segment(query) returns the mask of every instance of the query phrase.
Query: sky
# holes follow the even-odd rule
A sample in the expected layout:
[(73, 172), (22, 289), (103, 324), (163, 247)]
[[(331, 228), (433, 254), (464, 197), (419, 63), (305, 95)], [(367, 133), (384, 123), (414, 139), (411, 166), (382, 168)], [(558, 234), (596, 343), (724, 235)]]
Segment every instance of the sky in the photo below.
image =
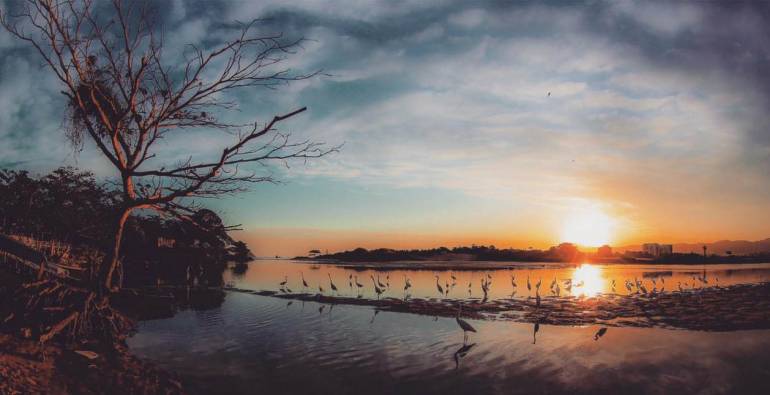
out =
[[(344, 145), (340, 152), (321, 159), (274, 169), (284, 183), (253, 186), (249, 192), (203, 203), (219, 212), (227, 222), (244, 226), (235, 236), (246, 241), (258, 256), (297, 255), (316, 248), (329, 251), (358, 247), (420, 248), (476, 244), (539, 249), (567, 240), (586, 245), (713, 241), (723, 239), (762, 239), (770, 237), (770, 120), (770, 4), (761, 2), (586, 2), (334, 1), (307, 0), (290, 2), (183, 1), (157, 2), (157, 15), (163, 26), (167, 61), (174, 63), (188, 43), (203, 45), (233, 35), (232, 22), (260, 19), (259, 30), (309, 39), (287, 65), (299, 72), (323, 70), (324, 75), (274, 90), (239, 91), (237, 119), (264, 119), (307, 105), (308, 111), (282, 125), (295, 138)], [(0, 31), (0, 166), (43, 172), (66, 164), (92, 170), (101, 178), (116, 176), (92, 146), (76, 153), (61, 133), (64, 105), (60, 86), (25, 45)], [(165, 143), (158, 154), (169, 161), (189, 155), (209, 156), (229, 141), (224, 135), (203, 132)], [(14, 0), (0, 0), (1, 8), (14, 7)]]

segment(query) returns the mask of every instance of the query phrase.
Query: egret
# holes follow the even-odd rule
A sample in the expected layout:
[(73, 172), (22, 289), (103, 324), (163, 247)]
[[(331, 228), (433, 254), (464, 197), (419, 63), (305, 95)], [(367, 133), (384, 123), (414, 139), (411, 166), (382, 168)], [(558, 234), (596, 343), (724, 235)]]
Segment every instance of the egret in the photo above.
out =
[(436, 286), (438, 291), (442, 296), (444, 295), (444, 291), (440, 284), (439, 283), (439, 276), (437, 275), (435, 275), (436, 281)]
[(404, 275), (405, 284), (404, 287), (404, 291), (407, 291), (412, 286), (410, 280)]
[(379, 300), (379, 296), (384, 292), (379, 286), (378, 288), (377, 282), (375, 282), (374, 276), (371, 276), (371, 278), (373, 282), (374, 288), (378, 298)]
[(534, 324), (533, 333), (533, 344), (536, 344), (536, 335), (539, 330), (540, 324), (539, 326), (539, 322), (537, 322)]
[(528, 273), (527, 280), (527, 287), (528, 291), (531, 291), (531, 286), (530, 277)]
[(336, 294), (338, 290), (336, 286), (333, 282), (329, 273), (326, 274), (328, 275), (330, 282), (330, 286), (332, 290), (333, 290)]
[(386, 285), (381, 282), (378, 274), (377, 278), (377, 282), (376, 280), (378, 286), (382, 289), (386, 288)]
[(286, 285), (288, 281), (288, 276), (285, 276), (285, 277), (284, 281), (283, 281), (278, 284), (282, 287)]
[(359, 291), (365, 286), (359, 282), (358, 281), (357, 276), (355, 276), (355, 284), (357, 287)]
[(469, 323), (462, 319), (460, 317), (462, 310), (462, 303), (460, 303), (456, 318), (457, 323), (463, 331), (464, 335), (464, 339), (463, 344), (467, 343), (468, 336), (468, 332), (472, 332), (477, 333), (476, 329), (472, 327)]
[(611, 282), (611, 288), (613, 293), (615, 293), (616, 282), (614, 278)]
[(308, 288), (308, 284), (304, 278), (304, 276), (302, 272), (299, 273), (301, 273), (301, 277), (303, 285), (303, 286), (306, 290)]

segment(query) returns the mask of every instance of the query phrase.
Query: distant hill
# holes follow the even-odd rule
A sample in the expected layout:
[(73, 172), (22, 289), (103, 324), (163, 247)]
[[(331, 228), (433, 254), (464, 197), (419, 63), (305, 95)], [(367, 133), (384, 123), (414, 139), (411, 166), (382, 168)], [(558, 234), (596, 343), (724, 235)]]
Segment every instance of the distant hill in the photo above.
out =
[[(690, 253), (688, 252), (702, 253), (702, 246), (706, 244), (708, 254), (715, 254), (724, 255), (728, 250), (737, 255), (752, 254), (766, 252), (770, 252), (770, 238), (756, 241), (738, 240), (723, 240), (710, 243), (673, 243), (673, 251), (676, 253)], [(641, 245), (630, 245), (612, 248), (617, 252), (627, 251), (637, 251), (641, 250)]]

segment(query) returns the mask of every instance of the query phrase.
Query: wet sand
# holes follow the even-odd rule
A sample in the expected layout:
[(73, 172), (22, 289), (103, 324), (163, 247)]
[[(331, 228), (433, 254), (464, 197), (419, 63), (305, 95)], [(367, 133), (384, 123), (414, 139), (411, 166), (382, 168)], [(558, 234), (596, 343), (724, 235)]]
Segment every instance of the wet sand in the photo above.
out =
[(539, 307), (535, 298), (512, 298), (487, 301), (478, 299), (408, 299), (384, 298), (379, 300), (348, 297), (338, 297), (306, 293), (278, 293), (274, 291), (256, 291), (234, 288), (229, 291), (288, 299), (311, 301), (327, 304), (367, 305), (383, 311), (406, 312), (425, 315), (449, 317), (456, 315), (459, 303), (463, 303), (463, 317), (487, 320), (504, 320), (517, 322), (559, 325), (601, 325), (619, 327), (661, 328), (712, 331), (730, 331), (752, 329), (770, 329), (770, 283), (717, 287), (649, 295), (635, 294), (630, 295), (600, 294), (594, 297), (557, 296), (542, 296)]

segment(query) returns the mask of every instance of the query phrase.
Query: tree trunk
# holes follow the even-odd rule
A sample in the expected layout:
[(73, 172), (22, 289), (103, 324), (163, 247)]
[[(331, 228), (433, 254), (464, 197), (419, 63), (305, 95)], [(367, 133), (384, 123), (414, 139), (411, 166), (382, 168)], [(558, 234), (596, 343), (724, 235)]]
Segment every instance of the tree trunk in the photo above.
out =
[(108, 252), (102, 265), (101, 274), (99, 278), (99, 282), (105, 291), (109, 292), (117, 289), (112, 282), (114, 282), (113, 277), (117, 267), (120, 263), (120, 250), (125, 224), (133, 208), (123, 208), (117, 219), (112, 247)]

